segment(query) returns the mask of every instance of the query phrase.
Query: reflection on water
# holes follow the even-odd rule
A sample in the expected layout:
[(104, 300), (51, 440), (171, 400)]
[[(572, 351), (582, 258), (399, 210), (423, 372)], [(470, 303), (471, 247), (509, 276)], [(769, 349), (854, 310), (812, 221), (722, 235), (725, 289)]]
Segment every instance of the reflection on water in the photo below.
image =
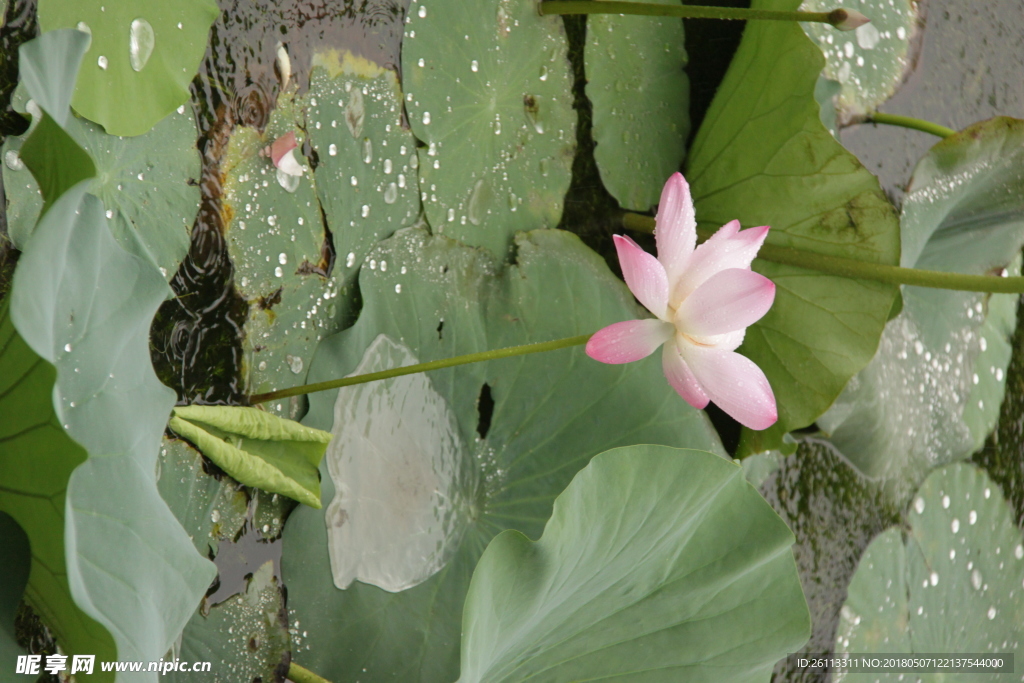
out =
[[(460, 436), (456, 419), (444, 398), (434, 389), (427, 375), (417, 374), (340, 389), (335, 406), (333, 437), (326, 454), (328, 468), (337, 492), (326, 513), (329, 553), (335, 585), (344, 590), (356, 579), (395, 593), (416, 586), (441, 569), (453, 555), (469, 520), (469, 497), (474, 483), (472, 463)], [(353, 375), (418, 363), (407, 348), (380, 334), (368, 348)]]

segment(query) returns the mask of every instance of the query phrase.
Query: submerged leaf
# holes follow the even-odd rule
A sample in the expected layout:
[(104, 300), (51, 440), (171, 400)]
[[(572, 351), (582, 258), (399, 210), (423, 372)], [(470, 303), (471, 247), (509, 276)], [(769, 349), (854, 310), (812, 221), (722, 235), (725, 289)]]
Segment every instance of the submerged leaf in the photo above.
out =
[(294, 421), (281, 418), (256, 408), (232, 406), (193, 406), (175, 407), (169, 425), (173, 430), (191, 441), (210, 459), (240, 483), (285, 495), (315, 508), (321, 508), (318, 468), (331, 437), (330, 433), (304, 426)]
[(492, 540), (477, 566), (468, 592), (463, 620), (461, 683), (511, 683), (527, 680), (642, 680), (646, 682), (711, 681), (751, 682), (768, 680), (777, 660), (803, 646), (810, 632), (810, 618), (791, 549), (795, 537), (743, 475), (740, 467), (711, 453), (642, 445), (617, 449), (597, 455), (557, 499), (541, 539), (533, 543), (519, 531), (507, 530)]
[[(897, 266), (900, 231), (895, 211), (873, 176), (831, 136), (822, 123), (814, 92), (824, 60), (819, 50), (794, 22), (756, 21), (747, 23), (742, 41), (690, 151), (687, 173), (702, 228), (712, 230), (735, 218), (745, 226), (771, 225), (768, 243), (823, 254)], [(897, 291), (897, 286), (843, 277), (757, 260), (753, 268), (771, 279), (777, 286), (775, 304), (765, 317), (748, 329), (741, 351), (767, 374), (779, 406), (779, 421), (765, 432), (744, 431), (740, 447), (743, 454), (781, 447), (783, 433), (809, 425), (830, 406), (853, 375), (873, 357)], [(753, 2), (756, 9), (795, 10), (800, 0), (764, 0)]]

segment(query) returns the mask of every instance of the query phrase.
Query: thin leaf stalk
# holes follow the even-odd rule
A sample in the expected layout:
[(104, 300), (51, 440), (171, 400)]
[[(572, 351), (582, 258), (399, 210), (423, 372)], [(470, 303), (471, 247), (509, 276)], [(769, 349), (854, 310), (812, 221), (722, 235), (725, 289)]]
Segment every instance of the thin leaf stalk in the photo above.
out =
[(543, 15), (606, 14), (654, 16), (666, 16), (686, 18), (733, 20), (765, 20), (825, 23), (837, 26), (847, 19), (846, 12), (840, 9), (827, 12), (783, 11), (760, 9), (687, 5), (665, 5), (650, 3), (595, 0), (549, 0), (539, 4), (539, 12)]
[(467, 364), (563, 349), (585, 344), (593, 333), (551, 341), (510, 347), (474, 353), (370, 373), (294, 387), (276, 391), (252, 395), (249, 404), (254, 404), (386, 379)]

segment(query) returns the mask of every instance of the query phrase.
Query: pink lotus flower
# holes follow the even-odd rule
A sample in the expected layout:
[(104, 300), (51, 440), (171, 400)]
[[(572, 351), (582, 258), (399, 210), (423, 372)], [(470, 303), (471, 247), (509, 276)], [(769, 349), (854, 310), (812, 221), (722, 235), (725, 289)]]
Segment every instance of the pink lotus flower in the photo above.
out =
[(739, 221), (730, 221), (702, 245), (697, 246), (695, 215), (688, 184), (678, 172), (665, 183), (656, 220), (657, 259), (644, 251), (630, 238), (616, 235), (614, 239), (624, 277), (631, 292), (656, 318), (619, 322), (596, 332), (586, 345), (587, 355), (604, 363), (618, 364), (641, 360), (663, 345), (663, 371), (671, 386), (691, 405), (701, 410), (711, 401), (743, 425), (758, 431), (777, 422), (777, 409), (773, 392), (762, 370), (749, 359), (733, 351), (743, 342), (746, 328), (764, 316), (774, 302), (775, 286), (770, 280), (750, 269), (751, 262), (764, 242), (769, 226), (754, 227), (741, 232)]

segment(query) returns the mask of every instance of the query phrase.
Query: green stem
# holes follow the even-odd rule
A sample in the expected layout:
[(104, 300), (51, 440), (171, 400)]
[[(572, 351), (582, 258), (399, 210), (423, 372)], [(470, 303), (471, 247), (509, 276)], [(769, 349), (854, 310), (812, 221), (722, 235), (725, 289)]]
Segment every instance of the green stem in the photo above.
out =
[(931, 122), (911, 117), (879, 112), (875, 112), (865, 117), (865, 122), (898, 126), (928, 133), (939, 137), (946, 138), (956, 134), (954, 130)]
[[(764, 243), (758, 254), (758, 259), (817, 271), (836, 276), (877, 281), (892, 284), (989, 293), (1024, 293), (1024, 277), (1004, 277), (985, 275), (975, 275), (905, 268), (822, 254)], [(623, 227), (628, 230), (650, 233), (654, 231), (654, 218), (634, 213), (625, 213), (622, 220)], [(713, 233), (698, 228), (698, 237), (706, 240)]]
[(254, 404), (369, 382), (466, 364), (562, 349), (585, 344), (593, 334), (587, 334), (546, 342), (511, 347), (469, 354), (371, 373), (295, 387), (251, 396), (249, 404)]
[(667, 5), (633, 2), (618, 2), (599, 0), (548, 0), (539, 4), (539, 12), (543, 15), (591, 14), (605, 14), (663, 16), (733, 20), (771, 20), (825, 23), (837, 25), (848, 19), (846, 12), (841, 9), (825, 12), (780, 11), (771, 10), (687, 5)]
[(299, 665), (292, 661), (289, 666), (287, 678), (294, 683), (330, 683), (326, 679)]

